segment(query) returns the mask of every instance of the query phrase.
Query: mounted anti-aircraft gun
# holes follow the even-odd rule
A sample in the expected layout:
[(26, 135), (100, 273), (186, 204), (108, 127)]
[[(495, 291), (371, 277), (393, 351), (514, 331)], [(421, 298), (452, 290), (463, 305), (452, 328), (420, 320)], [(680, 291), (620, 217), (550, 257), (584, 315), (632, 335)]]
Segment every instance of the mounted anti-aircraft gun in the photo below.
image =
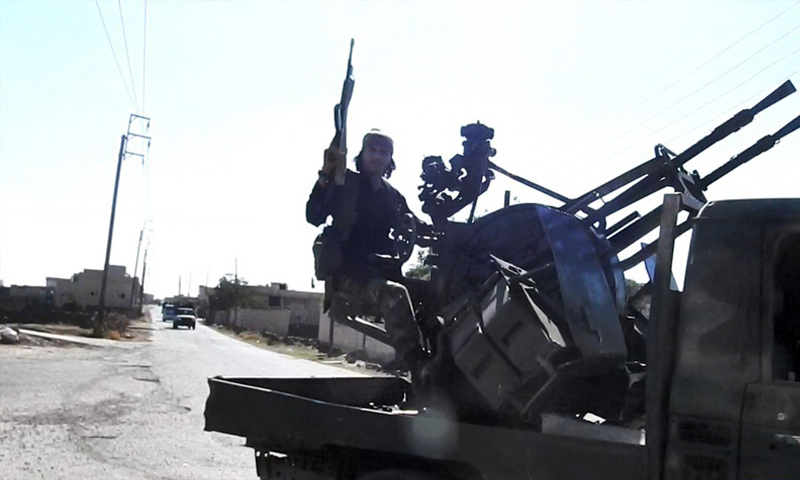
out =
[[(420, 198), (425, 212), (430, 215), (439, 234), (430, 245), (431, 284), (433, 304), (424, 305), (423, 333), (435, 356), (421, 389), (430, 384), (447, 395), (464, 418), (498, 417), (514, 421), (533, 422), (542, 411), (576, 414), (591, 412), (624, 423), (636, 415), (643, 388), (637, 384), (644, 359), (647, 318), (628, 307), (623, 273), (654, 254), (655, 242), (622, 261), (616, 257), (658, 226), (661, 206), (642, 216), (635, 212), (608, 226), (607, 218), (668, 187), (681, 194), (682, 208), (689, 216), (677, 228), (679, 234), (686, 231), (706, 200), (703, 192), (715, 181), (775, 145), (782, 138), (800, 127), (800, 116), (772, 135), (768, 135), (703, 178), (684, 169), (688, 161), (752, 121), (755, 115), (796, 91), (789, 80), (757, 104), (737, 114), (679, 155), (659, 144), (652, 159), (573, 199), (505, 171), (489, 159), (497, 153), (489, 144), (495, 132), (479, 122), (462, 128), (464, 152), (445, 164), (440, 157), (424, 158)], [(563, 202), (557, 207), (534, 204), (512, 205), (473, 221), (476, 201), (487, 189), (496, 171)], [(467, 224), (447, 220), (471, 203), (472, 207)], [(430, 319), (434, 314), (443, 321), (442, 329)]]
[[(436, 157), (425, 159), (421, 197), (435, 224), (422, 241), (432, 248), (430, 291), (418, 304), (423, 335), (434, 356), (413, 380), (383, 377), (338, 378), (210, 377), (204, 429), (246, 438), (246, 445), (254, 449), (257, 475), (263, 479), (308, 478), (338, 480), (531, 479), (655, 480), (697, 478), (796, 478), (800, 463), (796, 450), (800, 428), (798, 376), (800, 369), (800, 235), (800, 198), (704, 202), (704, 188), (800, 127), (800, 116), (703, 177), (682, 168), (692, 157), (751, 121), (753, 116), (795, 90), (789, 82), (753, 108), (741, 112), (681, 155), (657, 146), (655, 158), (577, 198), (569, 198), (507, 172), (491, 161), (493, 131), (480, 123), (463, 128), (465, 152), (447, 163)], [(650, 254), (651, 245), (621, 261), (616, 256), (656, 226), (660, 227), (652, 294), (652, 329), (644, 316), (632, 318), (625, 301), (623, 272)], [(554, 197), (558, 206), (515, 204), (475, 219), (475, 202), (498, 172)], [(675, 237), (688, 223), (677, 225), (680, 211), (688, 212), (693, 234), (682, 292), (671, 291), (670, 279)], [(658, 226), (653, 212), (610, 223), (611, 216), (625, 216), (624, 209), (666, 187), (679, 193), (664, 195)], [(472, 202), (468, 223), (447, 220)], [(362, 328), (368, 334), (380, 339), (380, 324)]]

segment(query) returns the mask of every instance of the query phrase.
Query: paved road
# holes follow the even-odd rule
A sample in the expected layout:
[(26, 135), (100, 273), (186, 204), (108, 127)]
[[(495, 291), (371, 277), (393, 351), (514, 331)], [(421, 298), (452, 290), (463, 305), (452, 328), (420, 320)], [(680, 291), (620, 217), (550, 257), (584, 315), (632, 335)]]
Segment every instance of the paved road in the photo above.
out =
[(0, 478), (9, 479), (181, 479), (256, 479), (252, 450), (243, 447), (243, 439), (204, 431), (203, 407), (208, 391), (206, 377), (222, 374), (229, 376), (346, 376), (355, 374), (339, 368), (284, 356), (240, 342), (201, 325), (195, 330), (171, 330), (171, 324), (160, 322), (160, 313), (154, 308), (153, 337), (151, 342), (136, 344), (127, 343), (125, 348), (103, 347), (28, 347), (0, 345)]

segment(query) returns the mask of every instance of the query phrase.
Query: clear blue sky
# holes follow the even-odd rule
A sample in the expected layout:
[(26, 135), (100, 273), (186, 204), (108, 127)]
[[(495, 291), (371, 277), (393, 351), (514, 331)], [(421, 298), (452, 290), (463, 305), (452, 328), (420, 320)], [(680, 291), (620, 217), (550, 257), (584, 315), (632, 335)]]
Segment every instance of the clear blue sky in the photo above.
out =
[[(800, 87), (800, 9), (796, 1), (612, 2), (376, 2), (148, 1), (145, 42), (144, 0), (121, 1), (128, 51), (126, 55), (118, 1), (98, 2), (123, 76), (117, 68), (95, 1), (0, 1), (0, 279), (9, 284), (43, 285), (47, 276), (67, 277), (86, 268), (102, 268), (119, 141), (133, 112), (151, 116), (152, 147), (145, 162), (131, 157), (123, 165), (111, 261), (133, 270), (139, 233), (148, 218), (148, 268), (145, 288), (158, 296), (176, 294), (180, 276), (184, 294), (209, 280), (212, 285), (238, 261), (239, 274), (251, 283), (287, 282), (292, 289), (308, 291), (313, 274), (310, 246), (317, 230), (304, 222), (304, 204), (333, 132), (332, 109), (339, 96), (350, 37), (355, 37), (354, 62), (356, 85), (350, 112), (351, 155), (355, 153), (362, 133), (375, 126), (394, 135), (398, 170), (391, 180), (418, 213), (419, 162), (428, 154), (449, 158), (460, 151), (459, 127), (478, 120), (495, 128), (496, 164), (571, 196), (651, 157), (654, 145), (662, 142), (676, 152), (686, 148), (723, 120), (791, 77)], [(710, 199), (798, 195), (799, 133), (711, 188)], [(800, 92), (761, 115), (752, 125), (688, 165), (702, 174), (800, 113)], [(478, 212), (497, 209), (507, 188), (519, 202), (546, 200), (501, 177), (479, 203)]]

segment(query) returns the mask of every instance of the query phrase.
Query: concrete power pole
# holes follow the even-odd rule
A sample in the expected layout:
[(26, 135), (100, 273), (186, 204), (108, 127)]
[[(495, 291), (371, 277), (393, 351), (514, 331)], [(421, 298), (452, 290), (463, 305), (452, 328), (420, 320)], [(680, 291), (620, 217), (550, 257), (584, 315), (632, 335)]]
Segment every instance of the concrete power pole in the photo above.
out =
[(131, 291), (130, 296), (131, 298), (130, 303), (131, 309), (133, 312), (136, 304), (135, 299), (136, 301), (136, 276), (138, 272), (138, 268), (140, 249), (143, 237), (144, 230), (143, 228), (140, 232), (135, 263), (133, 276), (132, 279)]
[(105, 299), (110, 256), (112, 241), (119, 181), (122, 162), (125, 155), (125, 150), (127, 138), (124, 134), (121, 138), (120, 150), (119, 150), (112, 204), (109, 229), (108, 235), (103, 274), (102, 275), (101, 286), (97, 316), (96, 316), (93, 334), (96, 338), (105, 336)]
[(102, 276), (97, 315), (95, 320), (93, 334), (96, 337), (101, 337), (105, 335), (106, 328), (105, 323), (105, 305), (111, 247), (112, 247), (113, 232), (118, 191), (121, 168), (123, 160), (129, 156), (140, 156), (144, 161), (144, 154), (128, 151), (129, 141), (132, 138), (146, 140), (148, 150), (151, 138), (147, 135), (132, 132), (131, 128), (134, 122), (146, 121), (146, 125), (142, 132), (146, 133), (149, 129), (150, 119), (136, 114), (131, 114), (129, 118), (129, 122), (127, 135), (122, 135), (118, 158), (109, 227), (103, 274)]
[(240, 299), (240, 293), (238, 277), (238, 257), (235, 257), (235, 289), (236, 293), (234, 305), (234, 325), (238, 326), (238, 306)]
[(148, 248), (146, 248), (144, 254), (143, 265), (142, 276), (142, 280), (140, 284), (139, 305), (139, 312), (141, 312), (143, 303), (144, 293), (145, 292), (144, 288), (144, 284), (146, 276), (147, 258)]

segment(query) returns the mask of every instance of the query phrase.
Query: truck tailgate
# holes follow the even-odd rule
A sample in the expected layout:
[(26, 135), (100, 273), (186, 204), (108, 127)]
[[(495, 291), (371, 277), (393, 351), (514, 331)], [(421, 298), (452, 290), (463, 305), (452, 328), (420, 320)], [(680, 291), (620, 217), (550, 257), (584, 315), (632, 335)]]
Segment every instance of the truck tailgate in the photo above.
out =
[(205, 409), (205, 430), (246, 437), (248, 445), (260, 450), (284, 453), (321, 450), (329, 447), (358, 451), (374, 451), (397, 455), (460, 463), (473, 466), (488, 479), (512, 479), (519, 478), (644, 479), (646, 472), (646, 451), (643, 446), (556, 435), (521, 429), (457, 422), (441, 412), (420, 412), (396, 408), (410, 389), (410, 383), (398, 378), (235, 378), (215, 377), (209, 379), (210, 392)]

